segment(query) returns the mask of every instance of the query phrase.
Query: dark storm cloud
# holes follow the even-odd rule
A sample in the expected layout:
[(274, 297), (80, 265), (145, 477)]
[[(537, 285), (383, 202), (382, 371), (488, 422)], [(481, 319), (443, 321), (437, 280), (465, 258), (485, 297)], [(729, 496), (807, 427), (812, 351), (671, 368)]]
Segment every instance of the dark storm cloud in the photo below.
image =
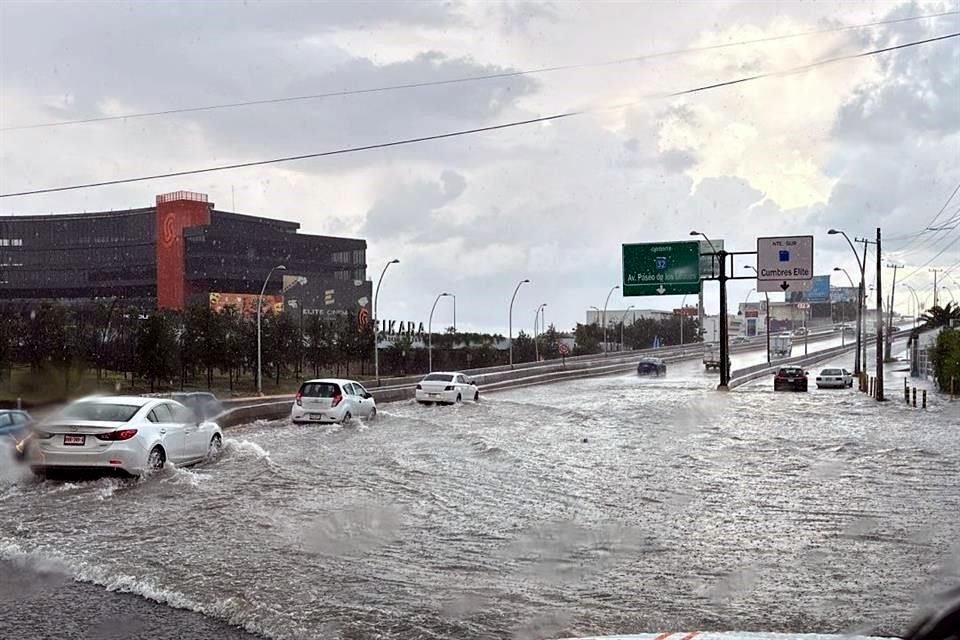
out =
[(39, 111), (37, 120), (99, 116), (98, 101), (114, 97), (137, 110), (176, 107), (226, 99), (233, 101), (269, 96), (301, 75), (349, 57), (332, 44), (313, 44), (316, 39), (334, 31), (400, 25), (440, 27), (462, 23), (459, 3), (394, 2), (256, 2), (234, 3), (213, 2), (153, 3), (6, 3), (0, 6), (0, 56), (6, 88), (26, 89), (60, 105)]

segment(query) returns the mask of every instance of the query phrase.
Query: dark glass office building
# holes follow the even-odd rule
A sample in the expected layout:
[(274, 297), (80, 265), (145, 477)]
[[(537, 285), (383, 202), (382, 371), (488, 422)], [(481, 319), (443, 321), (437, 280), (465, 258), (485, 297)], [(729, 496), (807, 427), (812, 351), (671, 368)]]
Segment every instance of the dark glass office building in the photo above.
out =
[(255, 311), (257, 297), (272, 268), (283, 265), (285, 270), (275, 271), (266, 287), (265, 304), (275, 309), (285, 305), (285, 291), (297, 291), (296, 306), (325, 315), (353, 313), (369, 306), (371, 284), (366, 277), (365, 240), (300, 234), (296, 223), (217, 210), (204, 194), (183, 191), (157, 196), (155, 206), (132, 210), (77, 214), (0, 216), (0, 304), (19, 308), (46, 301), (74, 303), (115, 299), (125, 304), (147, 308), (181, 309), (187, 304), (208, 304), (216, 308), (232, 304), (245, 312)]

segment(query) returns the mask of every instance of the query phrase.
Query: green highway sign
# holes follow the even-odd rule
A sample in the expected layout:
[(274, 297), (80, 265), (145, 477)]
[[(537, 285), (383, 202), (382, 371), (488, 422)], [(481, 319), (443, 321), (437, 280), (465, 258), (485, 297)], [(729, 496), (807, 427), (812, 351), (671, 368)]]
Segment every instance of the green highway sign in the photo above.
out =
[(698, 293), (700, 289), (700, 246), (698, 241), (628, 244), (622, 245), (622, 256), (623, 276), (622, 295), (627, 296), (652, 296), (692, 294)]

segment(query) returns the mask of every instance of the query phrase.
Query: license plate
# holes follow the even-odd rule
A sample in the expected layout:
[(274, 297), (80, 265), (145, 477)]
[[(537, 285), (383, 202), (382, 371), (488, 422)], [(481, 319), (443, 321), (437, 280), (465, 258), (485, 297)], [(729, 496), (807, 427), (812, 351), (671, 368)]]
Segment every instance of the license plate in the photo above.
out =
[(64, 435), (64, 445), (75, 446), (85, 446), (85, 435)]
[(436, 393), (428, 393), (429, 397), (438, 397), (442, 394)]
[(323, 416), (322, 414), (309, 414), (309, 419), (312, 420), (320, 420), (324, 417)]

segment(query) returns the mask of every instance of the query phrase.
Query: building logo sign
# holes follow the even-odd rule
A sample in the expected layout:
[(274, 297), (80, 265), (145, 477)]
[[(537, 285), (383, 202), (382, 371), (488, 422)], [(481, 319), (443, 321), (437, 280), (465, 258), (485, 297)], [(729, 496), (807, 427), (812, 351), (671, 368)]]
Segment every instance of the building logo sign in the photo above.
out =
[(167, 248), (172, 247), (177, 239), (177, 229), (175, 216), (172, 212), (168, 212), (163, 218), (161, 222), (161, 236), (160, 240), (162, 245)]

